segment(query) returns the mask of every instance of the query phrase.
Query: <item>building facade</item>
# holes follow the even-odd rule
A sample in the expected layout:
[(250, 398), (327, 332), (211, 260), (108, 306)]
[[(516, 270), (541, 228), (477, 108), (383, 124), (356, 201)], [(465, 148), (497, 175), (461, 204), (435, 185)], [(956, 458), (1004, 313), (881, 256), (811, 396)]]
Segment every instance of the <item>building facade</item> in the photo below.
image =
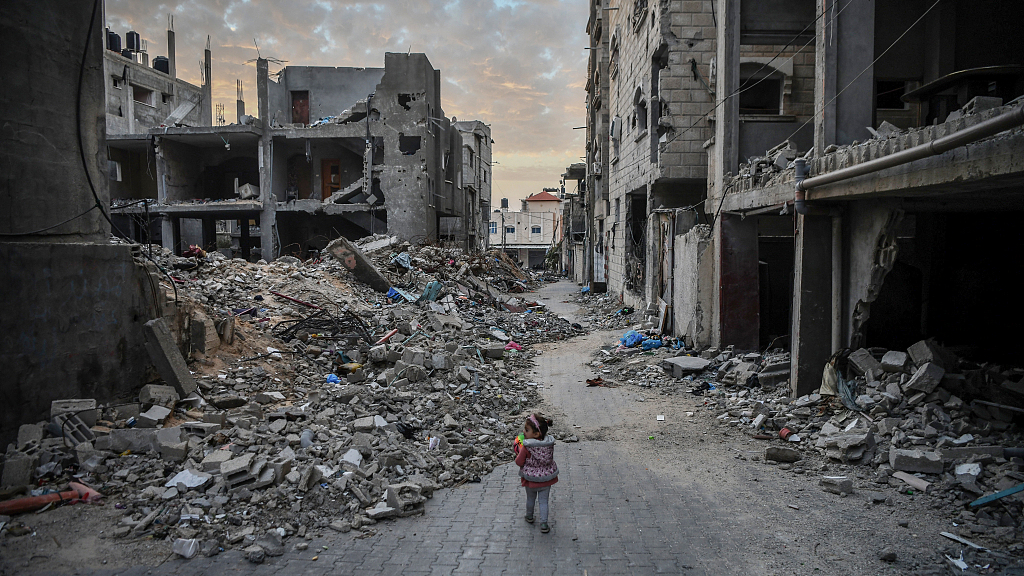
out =
[(304, 256), (320, 249), (339, 234), (353, 239), (384, 232), (415, 243), (455, 240), (472, 249), (479, 247), (483, 219), (481, 201), (489, 202), (490, 131), (481, 122), (467, 122), (476, 156), (483, 154), (487, 166), (475, 159), (470, 188), (464, 186), (464, 135), (444, 114), (440, 100), (440, 71), (434, 69), (425, 55), (387, 53), (384, 68), (347, 68), (288, 66), (271, 76), (267, 59), (256, 60), (258, 117), (241, 114), (245, 103), (238, 101), (238, 123), (213, 127), (187, 105), (194, 100), (187, 98), (157, 128), (107, 139), (140, 154), (135, 166), (147, 166), (153, 182), (114, 195), (115, 213), (134, 222), (145, 221), (149, 230), (156, 228), (164, 246), (180, 252), (195, 243), (207, 250), (223, 250), (244, 258), (273, 258), (283, 254)]
[(548, 250), (560, 241), (561, 227), (561, 200), (546, 189), (522, 200), (522, 209), (518, 211), (498, 210), (492, 213), (489, 225), (489, 241), (491, 246), (502, 249), (520, 263), (531, 268), (542, 268)]
[(468, 226), (464, 235), (467, 250), (487, 250), (489, 241), (488, 223), (490, 219), (492, 176), (492, 162), (491, 151), (493, 142), (491, 135), (490, 126), (480, 121), (455, 121), (454, 125), (462, 136), (462, 176), (461, 187), (463, 188), (466, 206), (466, 222)]

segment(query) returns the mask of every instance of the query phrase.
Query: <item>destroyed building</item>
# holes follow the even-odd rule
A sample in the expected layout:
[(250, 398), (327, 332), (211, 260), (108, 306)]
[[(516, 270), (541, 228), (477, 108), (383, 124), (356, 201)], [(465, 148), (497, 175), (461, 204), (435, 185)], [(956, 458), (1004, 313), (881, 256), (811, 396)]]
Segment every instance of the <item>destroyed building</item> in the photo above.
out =
[[(481, 190), (463, 188), (463, 135), (443, 113), (440, 100), (440, 71), (434, 69), (424, 54), (386, 54), (384, 68), (285, 67), (271, 75), (267, 58), (256, 60), (258, 117), (245, 115), (240, 86), (238, 123), (229, 125), (191, 124), (187, 115), (173, 114), (147, 133), (125, 138), (140, 154), (149, 153), (156, 184), (134, 193), (115, 195), (116, 213), (138, 220), (160, 221), (162, 244), (178, 253), (195, 244), (208, 251), (221, 249), (247, 259), (256, 255), (268, 259), (285, 254), (304, 256), (320, 249), (340, 234), (353, 239), (377, 233), (391, 233), (417, 243), (446, 239), (475, 242), (479, 223), (465, 228), (461, 220), (472, 214), (480, 215)], [(136, 198), (148, 198), (150, 202), (131, 202)], [(489, 129), (486, 156), (490, 155)]]
[[(1022, 177), (1024, 60), (1016, 47), (1014, 22), (1024, 13), (999, 2), (941, 2), (823, 4), (812, 13), (809, 2), (802, 12), (774, 10), (764, 15), (776, 23), (802, 13), (786, 30), (801, 30), (814, 21), (814, 108), (820, 115), (793, 128), (790, 137), (754, 140), (734, 123), (717, 124), (712, 160), (713, 185), (705, 208), (721, 213), (713, 235), (715, 274), (707, 309), (712, 317), (710, 343), (733, 344), (743, 349), (763, 348), (782, 336), (791, 341), (793, 393), (804, 394), (821, 384), (821, 367), (837, 349), (866, 347), (902, 350), (928, 336), (977, 362), (1019, 362), (1020, 334), (1015, 327), (1024, 317), (1019, 300), (1008, 291), (1016, 272), (1000, 263), (1014, 260), (1022, 245), (1011, 233), (1024, 202)], [(720, 99), (743, 85), (735, 72), (742, 57), (746, 3), (731, 0), (720, 14), (718, 87)], [(1000, 11), (1007, 17), (982, 25), (971, 15), (985, 10)], [(742, 113), (735, 100), (722, 104), (719, 115)]]
[(1019, 121), (1024, 78), (1010, 17), (984, 32), (970, 15), (975, 10), (1004, 10), (1001, 4), (911, 2), (895, 4), (724, 1), (651, 3), (635, 2), (591, 2), (589, 36), (586, 203), (589, 219), (584, 284), (661, 318), (651, 325), (700, 347), (733, 345), (744, 350), (792, 346), (793, 390), (803, 393), (820, 384), (821, 367), (834, 351), (844, 348), (902, 349), (929, 336), (963, 352), (974, 348), (977, 360), (1006, 361), (1021, 342), (1009, 329), (1021, 316), (1021, 308), (1004, 288), (1012, 284), (1010, 269), (996, 263), (1011, 261), (1020, 243), (1008, 235), (1021, 206)]
[(607, 290), (629, 304), (662, 301), (671, 306), (672, 296), (673, 237), (693, 226), (706, 190), (707, 161), (703, 143), (711, 136), (706, 115), (712, 108), (713, 94), (708, 80), (715, 51), (715, 32), (711, 2), (636, 2), (592, 2), (588, 30), (591, 48), (587, 84), (587, 209), (591, 216), (589, 279), (597, 291)]

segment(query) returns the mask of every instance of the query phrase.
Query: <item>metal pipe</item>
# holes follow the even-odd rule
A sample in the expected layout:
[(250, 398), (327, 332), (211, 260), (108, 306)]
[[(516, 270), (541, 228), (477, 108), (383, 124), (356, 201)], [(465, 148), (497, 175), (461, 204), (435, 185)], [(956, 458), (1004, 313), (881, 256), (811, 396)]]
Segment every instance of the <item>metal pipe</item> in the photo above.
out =
[[(976, 125), (921, 145), (873, 160), (810, 178), (802, 178), (797, 174), (795, 202), (799, 213), (804, 200), (802, 192), (820, 186), (878, 171), (942, 153), (981, 139), (1024, 124), (1024, 107), (1019, 107), (1014, 110), (982, 122)], [(797, 172), (801, 161), (797, 159)]]

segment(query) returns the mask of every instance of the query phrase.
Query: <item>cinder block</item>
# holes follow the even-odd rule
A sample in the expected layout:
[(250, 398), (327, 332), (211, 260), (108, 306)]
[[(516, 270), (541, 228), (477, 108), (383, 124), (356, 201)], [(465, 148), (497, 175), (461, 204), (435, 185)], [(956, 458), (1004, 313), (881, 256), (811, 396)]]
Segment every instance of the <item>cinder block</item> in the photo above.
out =
[(56, 400), (51, 403), (51, 407), (50, 416), (51, 420), (62, 414), (69, 413), (75, 414), (90, 427), (95, 425), (98, 418), (97, 409), (97, 403), (95, 399), (65, 399), (63, 400)]
[(140, 403), (147, 406), (158, 405), (173, 408), (174, 404), (181, 399), (173, 387), (169, 386), (153, 384), (147, 384), (140, 390), (139, 397)]
[(0, 478), (0, 485), (5, 487), (14, 486), (22, 486), (30, 484), (32, 479), (32, 474), (36, 466), (37, 458), (19, 454), (17, 455), (9, 455), (3, 466), (3, 472)]
[(867, 349), (861, 348), (851, 353), (848, 358), (849, 363), (856, 373), (860, 375), (866, 375), (869, 370), (873, 370), (880, 371), (882, 368), (881, 363), (876, 360)]
[(154, 405), (148, 410), (140, 415), (138, 419), (138, 426), (145, 428), (153, 428), (162, 423), (171, 413), (171, 409), (158, 405)]
[(95, 440), (95, 436), (88, 425), (82, 419), (70, 412), (56, 416), (52, 422), (59, 428), (64, 437), (70, 440), (76, 445), (85, 442), (91, 442)]

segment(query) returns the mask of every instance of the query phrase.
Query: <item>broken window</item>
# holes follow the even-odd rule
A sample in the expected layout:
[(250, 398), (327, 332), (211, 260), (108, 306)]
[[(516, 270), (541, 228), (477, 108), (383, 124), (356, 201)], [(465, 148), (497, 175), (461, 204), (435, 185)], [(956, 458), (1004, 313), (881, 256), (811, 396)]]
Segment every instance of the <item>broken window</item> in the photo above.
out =
[(133, 95), (133, 101), (151, 106), (154, 106), (154, 98), (153, 91), (148, 89), (132, 85)]
[(742, 63), (740, 74), (739, 114), (770, 115), (782, 115), (782, 106), (783, 74), (775, 69), (755, 63)]
[(637, 88), (634, 98), (635, 112), (635, 124), (639, 129), (641, 131), (646, 131), (648, 123), (648, 111), (646, 99), (645, 99), (641, 88)]
[(413, 155), (421, 148), (421, 137), (417, 136), (409, 136), (399, 135), (399, 149), (403, 155)]

